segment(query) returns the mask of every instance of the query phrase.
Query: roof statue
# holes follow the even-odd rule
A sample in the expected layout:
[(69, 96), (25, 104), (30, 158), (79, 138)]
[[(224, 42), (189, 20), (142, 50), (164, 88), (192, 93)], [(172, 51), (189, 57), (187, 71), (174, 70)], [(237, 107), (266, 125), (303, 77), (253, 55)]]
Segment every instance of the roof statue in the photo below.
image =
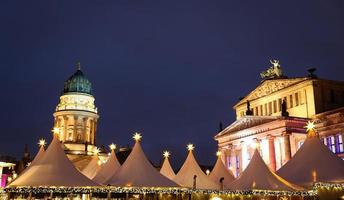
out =
[(142, 137), (140, 133), (135, 133), (134, 138), (136, 142), (129, 156), (123, 164), (113, 176), (108, 180), (104, 183), (109, 185), (118, 186), (122, 186), (143, 187), (179, 187), (176, 183), (167, 178), (161, 174), (151, 164), (145, 155), (141, 146), (140, 142)]
[(248, 115), (253, 115), (253, 109), (250, 108), (250, 103), (247, 99), (246, 103), (247, 109), (245, 114)]
[(93, 155), (91, 160), (81, 172), (90, 179), (93, 179), (96, 175), (99, 170), (100, 170), (101, 166), (101, 161), (98, 156), (98, 154), (99, 150), (97, 149), (94, 155)]
[(102, 184), (104, 183), (115, 174), (120, 167), (121, 166), (116, 156), (115, 150), (116, 148), (117, 147), (113, 144), (110, 145), (111, 153), (106, 163), (101, 166), (96, 175), (92, 180), (100, 184)]
[(228, 187), (229, 189), (236, 190), (268, 190), (283, 191), (287, 191), (302, 190), (302, 188), (292, 184), (280, 177), (270, 170), (261, 157), (257, 149), (256, 149), (254, 153), (250, 162), (246, 168), (237, 179), (232, 182)]
[(282, 103), (281, 104), (281, 115), (285, 117), (288, 117), (289, 116), (289, 112), (287, 112), (287, 105), (286, 100), (283, 99)]
[(221, 153), (219, 150), (217, 153), (217, 160), (215, 165), (209, 176), (210, 179), (216, 183), (217, 183), (221, 186), (220, 187), (221, 190), (226, 188), (231, 182), (235, 180), (235, 178), (231, 172), (226, 168), (221, 159)]
[(32, 163), (28, 170), (12, 182), (8, 187), (25, 186), (39, 187), (40, 186), (64, 186), (68, 187), (89, 186), (97, 186), (98, 184), (89, 179), (79, 172), (70, 161), (65, 154), (59, 141), (56, 134), (55, 134), (52, 141), (43, 155), (37, 163)]
[(270, 79), (283, 77), (283, 75), (281, 67), (279, 63), (279, 60), (278, 60), (272, 59), (274, 60), (270, 60), (270, 63), (273, 65), (267, 69), (267, 70), (260, 73), (261, 78), (264, 79)]
[(163, 154), (164, 157), (164, 161), (162, 166), (160, 170), (160, 173), (166, 177), (172, 180), (176, 176), (175, 173), (172, 168), (170, 164), (169, 159), (170, 153), (167, 151), (166, 150)]
[(177, 183), (184, 187), (194, 188), (201, 189), (218, 189), (219, 185), (214, 182), (206, 175), (204, 173), (199, 166), (193, 154), (194, 145), (190, 144), (186, 146), (188, 150), (188, 155), (184, 163), (174, 179), (173, 180)]
[(278, 174), (289, 181), (302, 186), (309, 188), (316, 182), (329, 182), (333, 183), (344, 182), (344, 162), (327, 147), (323, 143), (319, 138), (315, 130), (315, 126), (313, 122), (309, 122), (307, 126), (307, 131), (308, 133), (307, 138), (301, 147), (289, 161), (277, 171), (277, 175)]

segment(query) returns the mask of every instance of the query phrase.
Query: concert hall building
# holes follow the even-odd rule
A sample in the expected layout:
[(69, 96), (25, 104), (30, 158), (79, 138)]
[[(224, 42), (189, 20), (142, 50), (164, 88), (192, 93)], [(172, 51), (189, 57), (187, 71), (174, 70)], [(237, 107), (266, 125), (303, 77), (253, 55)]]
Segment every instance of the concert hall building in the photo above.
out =
[(266, 71), (261, 73), (262, 80), (260, 84), (248, 94), (233, 106), (236, 114), (236, 121), (219, 132), (215, 137), (219, 148), (222, 152), (222, 159), (226, 166), (237, 176), (243, 171), (248, 164), (253, 154), (255, 147), (259, 145), (260, 152), (264, 160), (270, 167), (273, 171), (277, 170), (292, 157), (302, 144), (306, 137), (306, 130), (305, 125), (310, 120), (315, 121), (316, 125), (316, 129), (324, 143), (335, 153), (340, 157), (344, 158), (343, 142), (344, 132), (344, 81), (339, 81), (327, 80), (319, 78), (314, 74), (315, 69), (308, 70), (309, 74), (304, 77), (287, 77), (283, 75), (280, 64), (277, 60), (271, 61), (272, 66)]

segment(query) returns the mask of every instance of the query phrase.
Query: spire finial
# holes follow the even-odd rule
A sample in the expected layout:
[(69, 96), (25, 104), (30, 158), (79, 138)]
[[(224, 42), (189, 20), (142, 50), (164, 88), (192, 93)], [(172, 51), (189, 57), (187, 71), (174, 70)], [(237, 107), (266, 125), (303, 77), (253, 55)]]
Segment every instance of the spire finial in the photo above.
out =
[(77, 70), (81, 70), (81, 62), (79, 60), (76, 62)]

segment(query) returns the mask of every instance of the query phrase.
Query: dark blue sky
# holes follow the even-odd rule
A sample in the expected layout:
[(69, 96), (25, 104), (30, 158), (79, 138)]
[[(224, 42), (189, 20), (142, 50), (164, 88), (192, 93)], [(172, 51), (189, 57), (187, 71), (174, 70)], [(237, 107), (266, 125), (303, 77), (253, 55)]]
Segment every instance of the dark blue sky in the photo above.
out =
[(270, 58), (280, 59), (285, 74), (289, 76), (305, 76), (307, 68), (316, 66), (318, 75), (323, 78), (343, 80), (344, 36), (344, 4), (343, 0), (281, 1), (265, 1), (195, 0), (155, 1), (146, 0), (83, 1), (32, 1), (0, 0), (0, 64), (1, 104), (0, 127), (1, 134), (0, 153), (21, 156), (24, 144), (28, 143), (32, 152), (37, 152), (36, 144), (39, 138), (44, 137), (50, 140), (53, 120), (52, 116), (65, 80), (75, 71), (74, 62), (81, 60), (83, 71), (93, 84), (94, 93), (101, 118), (98, 131), (98, 143), (106, 145), (111, 142), (124, 145), (133, 143), (131, 138), (133, 131), (141, 131), (143, 135), (143, 146), (148, 157), (157, 163), (164, 149), (169, 149), (172, 153), (172, 162), (180, 164), (186, 157), (186, 143), (193, 142), (196, 146), (195, 155), (201, 163), (210, 164), (215, 161), (216, 142), (212, 139), (218, 128), (219, 120), (227, 125), (235, 120), (232, 107), (238, 99), (256, 86), (260, 82), (259, 72), (268, 68)]

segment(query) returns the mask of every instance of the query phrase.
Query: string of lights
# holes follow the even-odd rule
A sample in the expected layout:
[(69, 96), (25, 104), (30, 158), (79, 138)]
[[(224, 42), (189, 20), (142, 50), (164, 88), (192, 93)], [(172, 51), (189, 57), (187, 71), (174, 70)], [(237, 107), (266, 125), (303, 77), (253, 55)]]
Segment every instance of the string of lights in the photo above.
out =
[[(312, 196), (316, 195), (316, 190), (302, 191), (285, 191), (263, 190), (249, 190), (245, 191), (241, 190), (215, 190), (199, 189), (181, 188), (173, 187), (169, 188), (157, 187), (116, 187), (112, 186), (94, 187), (49, 187), (43, 186), (41, 187), (11, 187), (4, 189), (8, 193), (15, 193), (19, 194), (30, 193), (36, 194), (45, 193), (73, 193), (78, 194), (76, 193), (90, 194), (88, 193), (97, 194), (105, 194), (112, 193), (121, 194), (125, 193), (136, 194), (204, 194), (211, 195), (209, 194), (222, 195), (242, 195), (265, 196)], [(323, 185), (316, 185), (315, 188), (324, 186)], [(327, 187), (330, 187), (328, 185), (324, 185)]]

